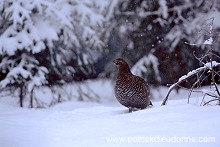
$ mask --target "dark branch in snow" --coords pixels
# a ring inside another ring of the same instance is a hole
[[[220,97],[219,97],[215,99],[213,99],[203,104],[203,106],[204,106],[210,103],[211,102],[216,101],[220,101]]]
[[[206,63],[208,64],[204,64],[206,65],[190,72],[186,75],[185,75],[180,78],[179,78],[178,82],[177,82],[170,86],[169,90],[168,91],[166,96],[161,105],[166,105],[168,98],[173,89],[174,89],[178,86],[183,82],[188,80],[190,78],[194,76],[195,76],[201,72],[208,70],[210,70],[210,65],[211,65],[210,63]],[[215,62],[214,60],[212,64],[214,66],[212,67],[215,67],[220,66],[220,63]]]

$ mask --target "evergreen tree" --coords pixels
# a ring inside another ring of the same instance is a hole
[[[105,26],[104,24],[110,19],[112,12],[109,8],[113,8],[112,3],[107,0],[100,1],[92,0],[1,0],[0,3],[0,71],[0,87],[13,86],[20,88],[20,104],[22,107],[22,101],[26,93],[31,93],[34,87],[46,84],[64,83],[74,80],[76,73],[86,75],[93,72],[93,68],[89,66],[94,62],[94,53],[103,50],[104,42],[103,33]]]
[[[114,36],[120,36],[121,44],[122,42],[124,47],[119,51],[117,56],[121,56],[127,59],[133,65],[138,62],[138,66],[144,66],[143,68],[139,68],[135,67],[136,74],[141,73],[153,84],[166,84],[175,82],[179,77],[200,66],[198,61],[194,58],[194,53],[198,56],[206,52],[207,48],[201,48],[197,46],[192,47],[184,42],[197,43],[204,41],[206,36],[202,34],[198,38],[198,33],[205,20],[211,17],[215,17],[217,20],[220,16],[220,5],[219,1],[215,0],[208,1],[204,0],[195,1],[191,0],[179,0],[175,1],[171,0],[157,0],[153,1],[137,0],[130,0],[128,1],[120,1],[120,4],[115,14],[117,21],[115,29],[113,31],[116,35]],[[152,55],[157,58],[158,64],[157,68],[149,64],[145,64],[151,59],[146,59]],[[216,30],[220,29],[220,21],[216,21]],[[219,52],[219,44],[218,42],[214,51]],[[148,70],[143,70],[146,66]],[[159,70],[159,75],[155,73]],[[137,69],[141,69],[138,72]]]

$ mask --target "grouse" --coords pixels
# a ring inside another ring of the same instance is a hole
[[[150,93],[148,85],[146,81],[142,78],[132,74],[130,70],[129,66],[125,60],[119,58],[113,61],[113,62],[118,68],[119,69],[117,78],[114,90],[116,99],[124,106],[128,108],[129,108],[129,112],[131,112],[136,109],[144,109],[150,105],[152,105],[151,101],[150,100]]]

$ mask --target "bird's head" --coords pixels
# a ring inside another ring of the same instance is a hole
[[[119,68],[119,70],[122,72],[130,72],[130,70],[129,66],[125,60],[120,58],[116,59],[112,62]]]
[[[115,65],[119,67],[124,65],[127,64],[125,60],[120,58],[116,59],[112,62],[115,64]]]

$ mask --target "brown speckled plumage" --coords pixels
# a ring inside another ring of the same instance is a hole
[[[129,108],[129,112],[132,112],[135,108],[139,109],[143,109],[152,104],[150,100],[150,94],[147,82],[142,78],[134,75],[131,72],[129,66],[125,60],[119,58],[119,59],[114,60],[113,62],[118,68],[118,74],[114,91],[116,97],[119,102],[120,103],[126,107]]]

